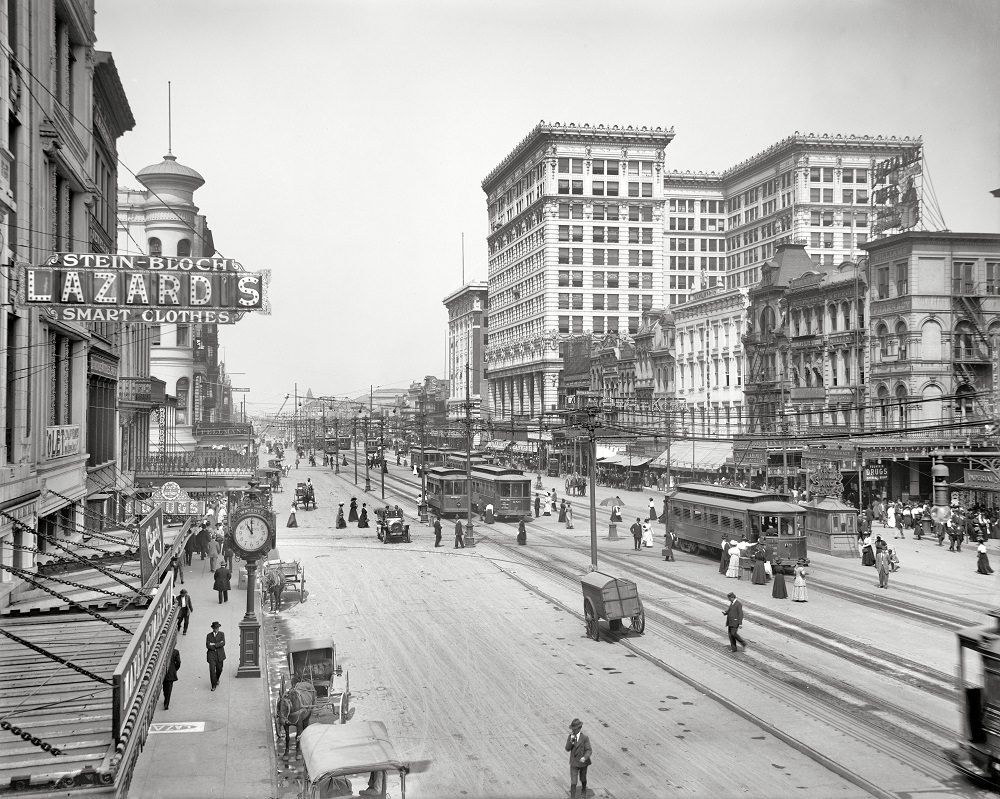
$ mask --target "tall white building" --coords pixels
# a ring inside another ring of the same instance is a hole
[[[639,329],[643,311],[659,304],[664,293],[663,246],[664,214],[663,173],[664,151],[674,136],[672,129],[550,124],[541,122],[481,183],[487,198],[490,232],[488,236],[489,269],[490,333],[484,356],[489,384],[487,414],[499,419],[527,420],[558,407],[563,356],[561,344],[577,336],[634,335]]]
[[[465,407],[467,394],[472,407],[469,413],[478,419],[480,415],[483,385],[483,349],[488,340],[488,285],[484,280],[467,283],[444,298],[443,302],[448,312],[448,339],[447,366],[448,396],[447,405],[449,418],[465,417],[466,413]]]

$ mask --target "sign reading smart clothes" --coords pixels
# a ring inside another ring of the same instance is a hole
[[[89,253],[59,253],[48,259],[44,265],[23,267],[22,300],[25,305],[43,307],[49,315],[64,322],[143,322],[155,324],[236,323],[246,312],[271,313],[267,293],[271,271],[246,272],[237,261],[221,258],[187,258]]]

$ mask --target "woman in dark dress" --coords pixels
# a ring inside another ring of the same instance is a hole
[[[560,501],[559,512],[557,521],[560,523],[565,523],[566,519],[566,503],[565,499]]]
[[[863,548],[862,559],[862,565],[874,567],[875,563],[874,547],[869,536],[866,540]]]
[[[752,584],[759,585],[766,584],[767,578],[765,564],[766,554],[766,550],[764,546],[759,544],[753,552],[754,562],[751,580]]]
[[[359,518],[358,519],[358,528],[368,528],[369,526],[368,513],[366,503],[362,503],[362,506]]]
[[[350,501],[350,506],[349,510],[348,521],[353,522],[357,522],[359,518],[358,515],[357,499],[352,497]]]
[[[728,540],[723,539],[721,545],[721,557],[719,569],[720,574],[725,575],[728,569],[729,559],[728,550],[730,545]]]
[[[336,520],[336,528],[339,529],[346,528],[347,524],[344,516],[343,503],[339,503],[338,513]]]
[[[517,544],[522,545],[526,545],[526,527],[525,523],[522,518],[518,523]]]
[[[774,562],[772,567],[773,577],[772,597],[778,599],[787,599],[788,596],[781,558],[777,558]]]
[[[977,572],[981,574],[992,574],[993,572],[988,558],[987,549],[983,538],[978,538],[977,557]]]

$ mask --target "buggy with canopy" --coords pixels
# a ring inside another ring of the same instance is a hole
[[[400,760],[389,738],[384,723],[377,721],[366,721],[347,726],[316,724],[303,730],[300,745],[306,771],[299,781],[298,799],[332,799],[336,797],[366,796],[387,799],[390,777],[394,774],[398,775],[400,799],[406,798],[406,776],[410,770],[410,764]]]

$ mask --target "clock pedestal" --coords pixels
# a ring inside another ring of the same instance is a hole
[[[240,661],[235,677],[253,677],[258,678],[262,676],[260,664],[260,623],[256,615],[255,602],[256,580],[256,560],[247,560],[247,603],[246,614],[239,624],[240,632]]]

